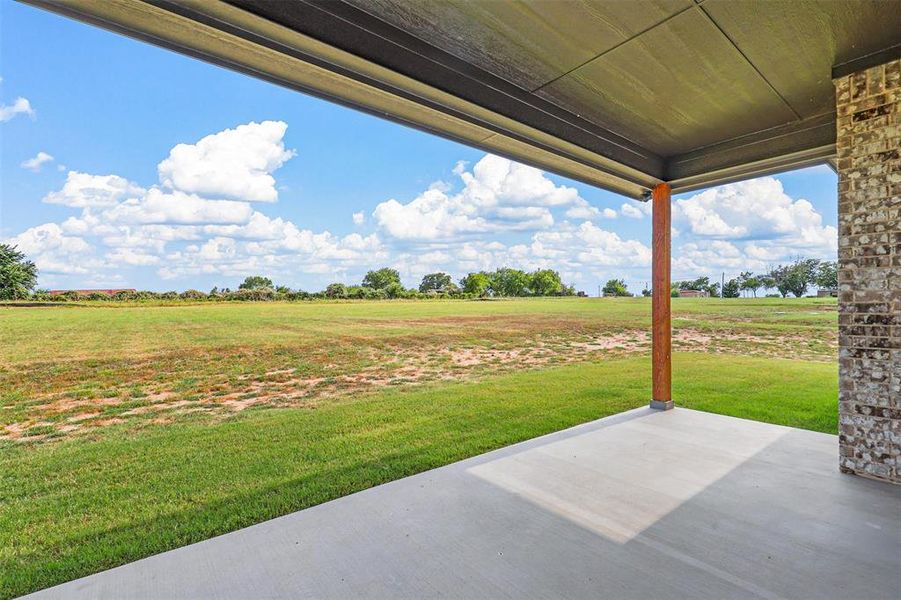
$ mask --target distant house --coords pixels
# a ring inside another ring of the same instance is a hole
[[[710,296],[709,292],[705,290],[679,290],[679,297],[692,298],[705,298]]]
[[[132,288],[122,288],[118,289],[88,289],[66,290],[49,290],[49,296],[57,296],[69,293],[73,293],[79,296],[87,296],[93,294],[101,294],[111,296],[121,293],[134,293],[136,290]]]
[[[838,297],[838,290],[834,288],[822,288],[817,290],[817,297]]]

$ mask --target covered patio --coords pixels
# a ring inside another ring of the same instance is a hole
[[[835,467],[835,436],[689,410],[658,411],[642,407],[377,487],[277,519],[39,592],[33,598],[434,598],[770,598],[895,598],[901,583],[901,488],[841,474]]]
[[[493,597],[894,598],[901,587],[901,487],[901,420],[901,199],[898,100],[901,89],[901,2],[869,1],[636,0],[632,2],[408,2],[400,0],[295,1],[26,0],[36,5],[285,86],[391,119],[653,204],[653,394],[649,406],[421,474],[45,591],[39,597]],[[839,173],[839,437],[674,408],[671,392],[670,293],[671,194],[827,162]]]

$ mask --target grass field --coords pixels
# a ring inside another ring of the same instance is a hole
[[[650,302],[643,299],[537,299],[487,302],[458,301],[270,304],[96,305],[0,309],[0,597],[13,596],[202,539],[501,446],[648,403]],[[682,406],[832,433],[836,432],[836,305],[834,300],[746,300],[684,299],[674,301],[674,396]]]

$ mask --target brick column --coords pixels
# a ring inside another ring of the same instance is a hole
[[[837,110],[837,165],[839,176],[839,398],[840,466],[842,471],[901,483],[901,215],[901,108],[901,61],[895,61],[835,79]]]

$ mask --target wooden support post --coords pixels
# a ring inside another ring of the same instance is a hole
[[[652,199],[652,340],[652,369],[653,383],[651,408],[666,410],[673,408],[671,393],[671,191],[670,184],[662,183],[653,188]]]

